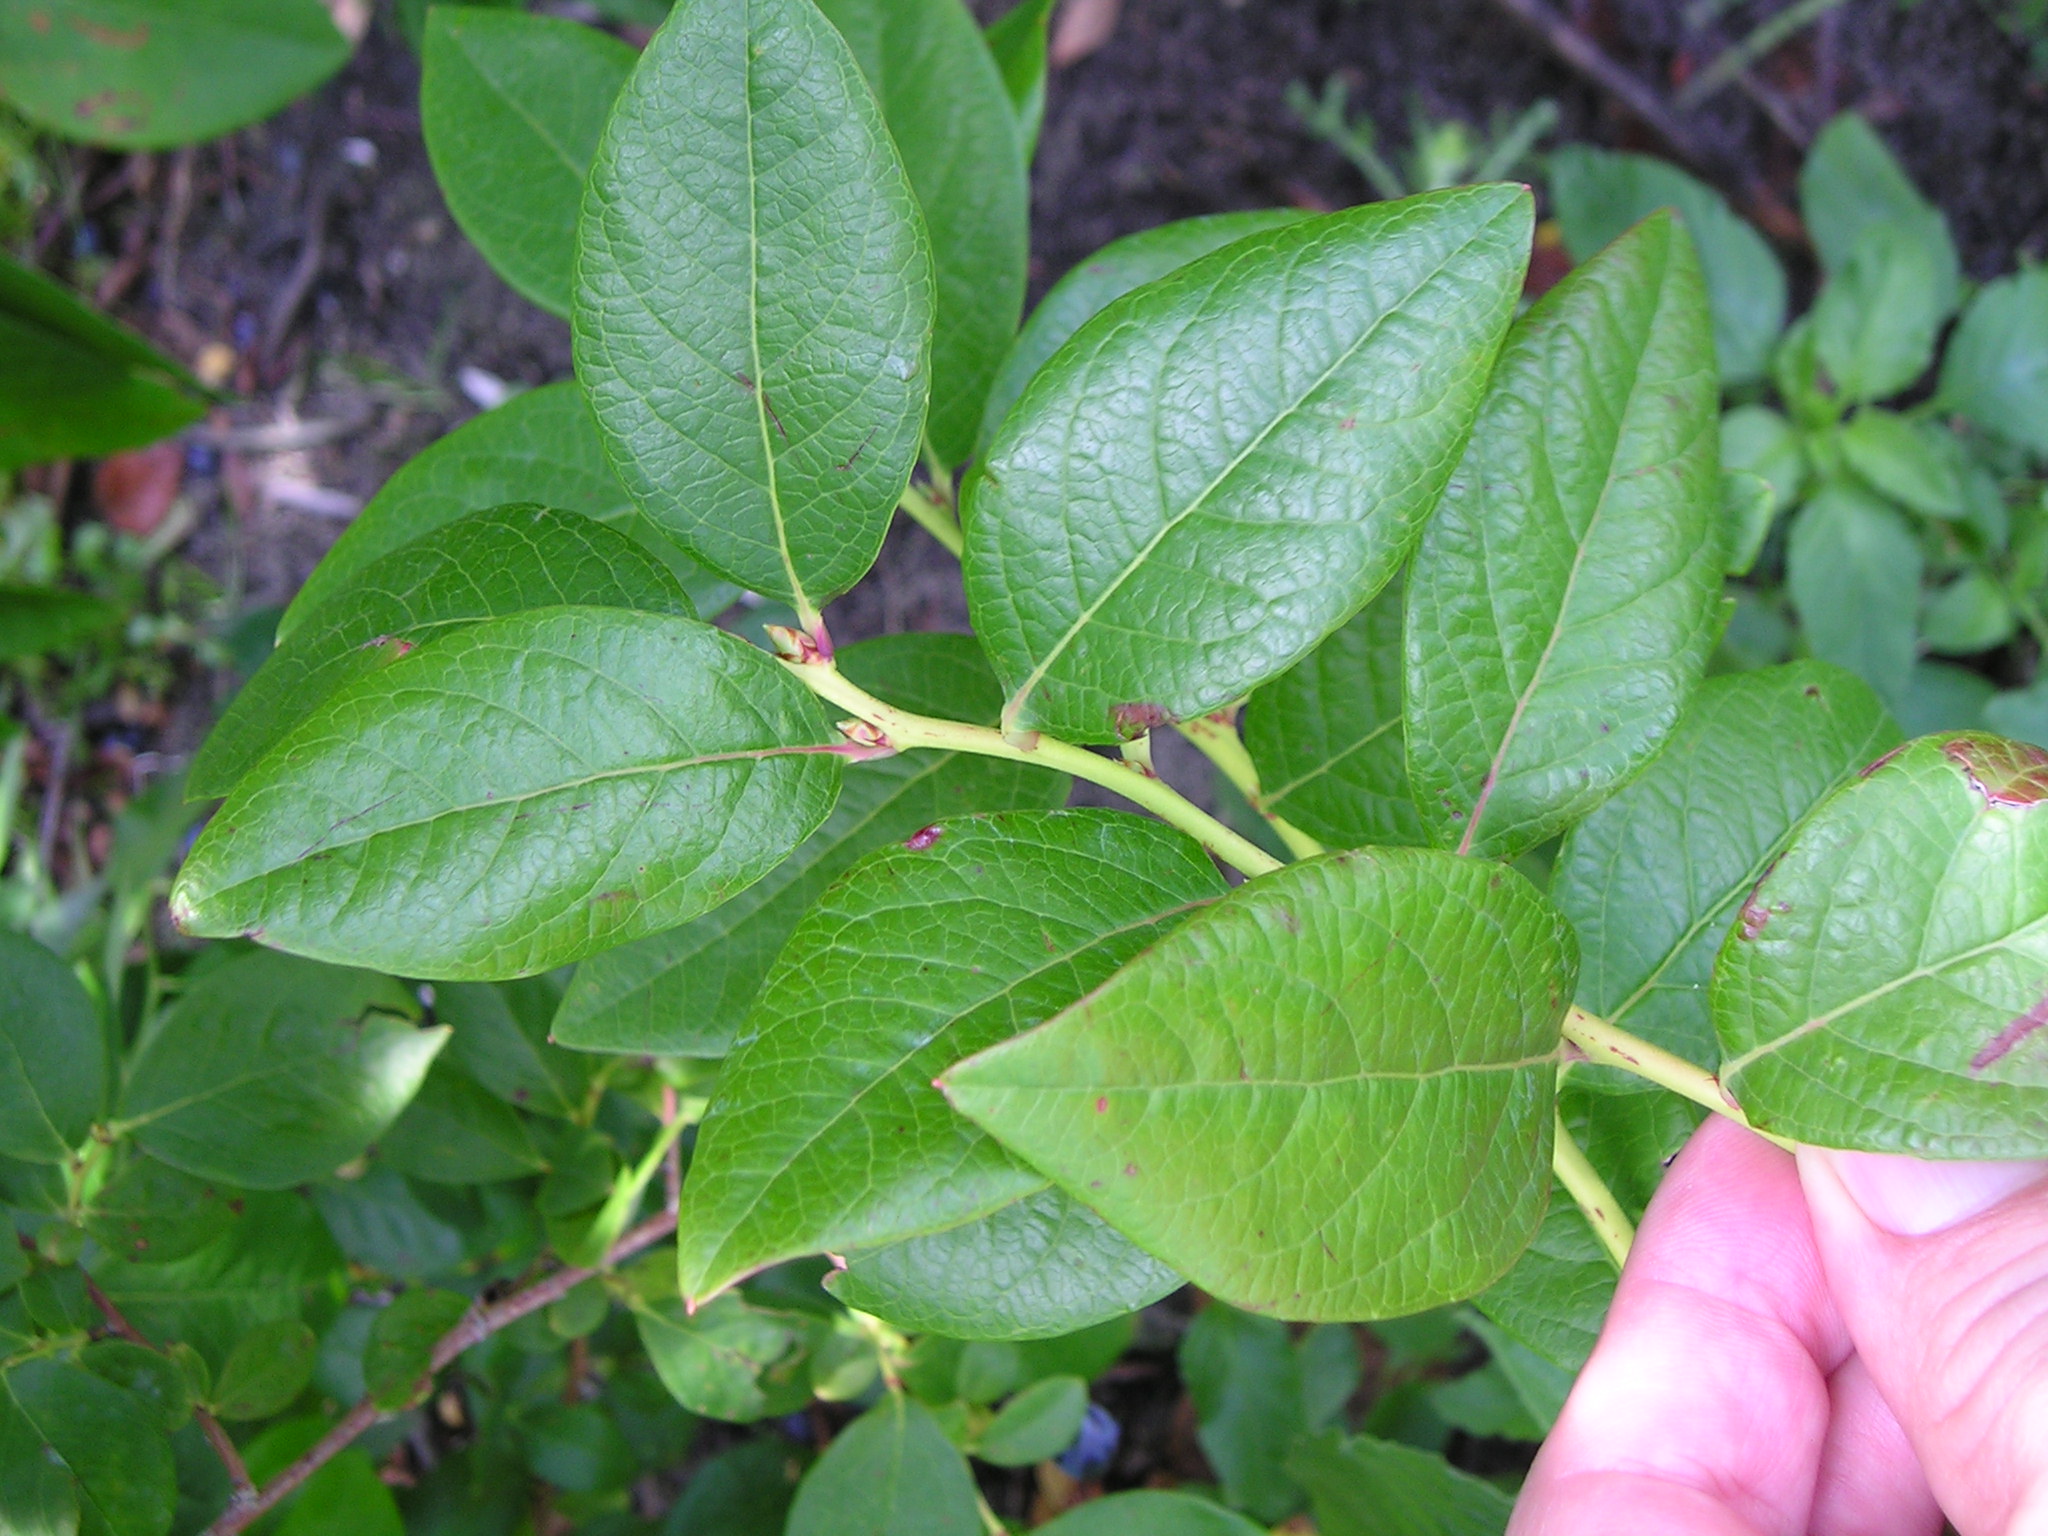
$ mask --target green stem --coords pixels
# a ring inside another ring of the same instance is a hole
[[[1844,0],[1801,0],[1759,24],[1747,37],[1729,47],[1689,82],[1676,96],[1676,104],[1682,111],[1695,108],[1803,28],[1842,4]]]
[[[1563,1026],[1564,1038],[1579,1049],[1591,1063],[1611,1066],[1668,1089],[1714,1113],[1730,1119],[1788,1151],[1796,1149],[1792,1141],[1752,1127],[1740,1107],[1725,1093],[1717,1076],[1576,1006],[1569,1010]]]
[[[922,527],[938,542],[958,559],[964,552],[964,534],[952,510],[913,485],[905,488],[899,503],[900,509]]]
[[[962,752],[1036,765],[1078,777],[1106,788],[1193,836],[1220,858],[1250,877],[1282,868],[1280,861],[1185,799],[1164,782],[1127,763],[1106,758],[1077,745],[1033,732],[1017,743],[992,728],[932,718],[893,708],[865,691],[808,648],[795,658],[785,654],[782,661],[812,692],[850,712],[873,733],[864,744],[895,751],[926,749]]]
[[[1610,1189],[1571,1134],[1560,1113],[1556,1116],[1553,1169],[1618,1268],[1625,1264],[1634,1239],[1634,1229]]]
[[[1245,748],[1235,723],[1226,712],[1216,712],[1179,725],[1180,734],[1196,746],[1242,795],[1248,804],[1270,825],[1296,859],[1314,857],[1327,851],[1324,845],[1263,805],[1258,769]]]

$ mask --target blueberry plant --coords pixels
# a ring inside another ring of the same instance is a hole
[[[683,0],[642,54],[575,23],[482,6],[428,12],[422,122],[452,210],[509,282],[572,321],[577,379],[523,395],[440,442],[392,479],[285,613],[278,645],[190,765],[189,793],[222,802],[183,860],[169,903],[180,929],[222,941],[167,971],[117,952],[83,968],[9,939],[0,1002],[0,1167],[23,1246],[0,1256],[0,1529],[398,1530],[376,1459],[407,1447],[411,1528],[639,1528],[626,1490],[708,1419],[747,1424],[833,1401],[864,1405],[792,1485],[795,1449],[748,1441],[695,1475],[665,1529],[966,1535],[999,1528],[966,1462],[1031,1466],[1071,1446],[1136,1311],[1189,1281],[1211,1296],[1181,1355],[1224,1497],[1266,1522],[1309,1500],[1326,1534],[1356,1529],[1389,1487],[1455,1529],[1499,1530],[1504,1496],[1402,1446],[1344,1435],[1346,1324],[1461,1304],[1538,1422],[1587,1350],[1661,1163],[1705,1112],[1787,1141],[1964,1158],[2048,1153],[2048,753],[1975,730],[1911,742],[1858,677],[1818,659],[1708,678],[1760,485],[1721,468],[1715,320],[1692,237],[1667,211],[1634,223],[1518,316],[1534,216],[1527,188],[1482,184],[1328,214],[1236,213],[1145,232],[1085,263],[1018,329],[1045,6],[986,39],[955,0]],[[834,643],[825,611],[867,573],[899,509],[959,556],[974,631]],[[1188,1494],[1129,1493],[1061,1516],[1058,1535],[1257,1530]],[[1151,747],[1184,733],[1250,808],[1233,826],[1160,777]],[[1063,807],[1082,779],[1139,811]],[[743,591],[775,622],[707,623]],[[1274,1361],[1279,1398],[1246,1393],[1250,1360]],[[508,1464],[552,1489],[544,1524]]]

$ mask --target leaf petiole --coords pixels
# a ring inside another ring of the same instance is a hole
[[[1242,741],[1232,714],[1220,711],[1179,723],[1177,730],[1202,752],[1271,826],[1296,859],[1314,857],[1327,851],[1324,845],[1263,805],[1259,772]]]
[[[1565,1039],[1582,1052],[1588,1061],[1617,1068],[1670,1090],[1712,1112],[1732,1120],[1786,1150],[1795,1150],[1795,1143],[1751,1125],[1742,1109],[1726,1094],[1717,1076],[1574,1005],[1567,1013],[1562,1030]]]
[[[903,490],[899,502],[900,509],[958,559],[964,552],[964,534],[952,509],[913,484]]]
[[[1625,1264],[1634,1239],[1634,1228],[1614,1195],[1576,1141],[1560,1113],[1556,1115],[1553,1170],[1618,1268]]]
[[[849,711],[859,722],[862,741],[900,751],[927,749],[955,751],[1037,765],[1076,776],[1107,788],[1195,838],[1217,856],[1251,878],[1282,868],[1281,862],[1190,802],[1164,782],[1127,763],[1103,757],[1080,746],[1037,733],[1015,743],[993,728],[922,716],[887,705],[852,682],[814,648],[800,647],[795,655],[783,655],[782,663],[818,696]]]

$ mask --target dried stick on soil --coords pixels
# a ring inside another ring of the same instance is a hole
[[[317,1471],[386,1414],[366,1395],[313,1446],[248,1498],[234,1498],[204,1536],[235,1536],[299,1488]],[[429,1375],[437,1373],[468,1349],[508,1325],[556,1301],[585,1280],[601,1273],[599,1268],[565,1268],[494,1304],[475,1307],[433,1346]],[[603,1268],[617,1265],[675,1231],[676,1214],[665,1210],[625,1233],[606,1255]]]
[[[1674,154],[1698,167],[1705,167],[1711,159],[1688,128],[1653,88],[1614,60],[1598,44],[1544,0],[1495,0],[1496,6],[1542,38],[1567,65],[1614,98],[1666,142]]]
[[[254,1497],[255,1491],[250,1475],[237,1447],[218,1420],[206,1409],[194,1406],[194,1417],[228,1473],[233,1491],[231,1500],[238,1502]],[[137,1330],[89,1275],[82,1275],[88,1296],[115,1334],[129,1342],[154,1351],[157,1347]]]

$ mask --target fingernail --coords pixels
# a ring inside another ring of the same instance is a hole
[[[1832,1151],[1823,1154],[1851,1196],[1873,1224],[1898,1236],[1922,1236],[1947,1229],[1992,1208],[2010,1196],[2048,1177],[2048,1162],[1929,1162],[1908,1156]]]

